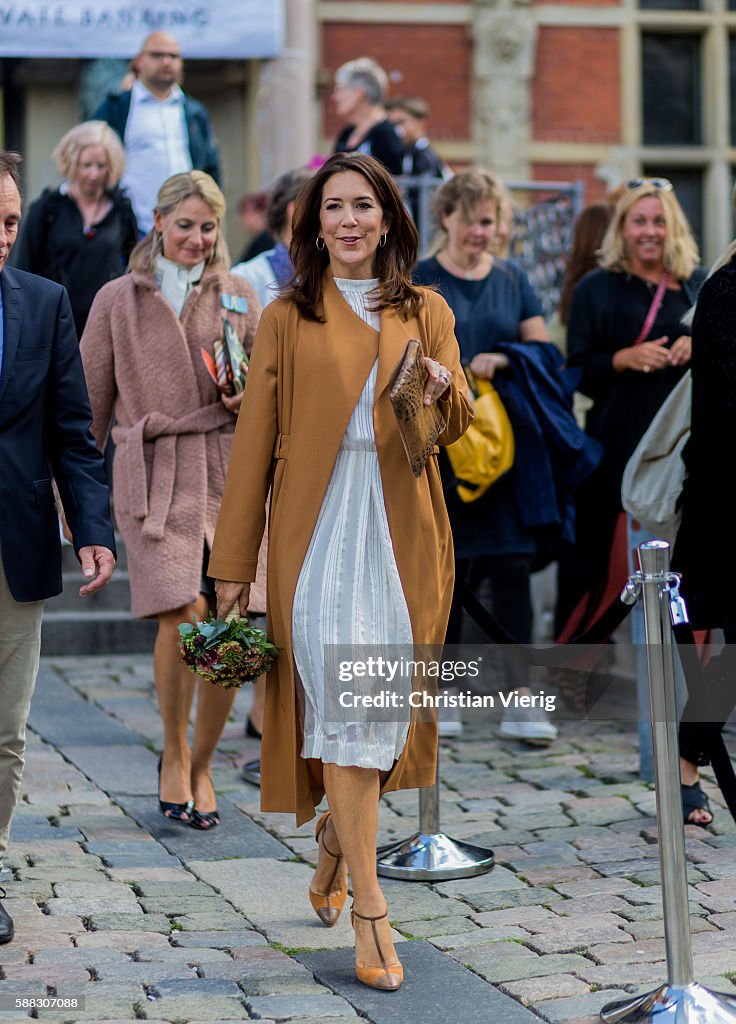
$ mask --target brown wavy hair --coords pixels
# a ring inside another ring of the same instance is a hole
[[[324,188],[328,180],[337,173],[354,172],[364,177],[371,187],[382,210],[388,229],[385,245],[378,247],[374,256],[375,275],[379,278],[378,295],[374,310],[394,309],[404,320],[416,315],[423,301],[422,291],[412,284],[411,275],[418,256],[418,236],[416,228],[404,205],[401,195],[390,174],[380,162],[371,156],[355,153],[339,153],[331,157],[302,188],[296,200],[293,221],[293,233],[289,251],[294,270],[294,276],[285,294],[297,307],[304,319],[325,322],[321,306],[329,260],[329,251],[316,249],[316,242],[321,230],[320,213]]]
[[[566,270],[560,294],[558,309],[560,321],[566,325],[568,321],[573,291],[578,282],[590,271],[599,267],[599,251],[613,214],[613,207],[609,202],[601,201],[589,204],[580,212],[575,223],[571,248],[566,261]]]

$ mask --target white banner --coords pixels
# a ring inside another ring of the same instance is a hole
[[[186,58],[270,58],[278,55],[283,46],[284,24],[283,0],[145,0],[129,2],[109,0],[0,0],[0,57],[130,58],[138,52],[145,36],[158,29],[176,37]]]

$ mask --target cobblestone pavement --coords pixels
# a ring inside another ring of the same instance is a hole
[[[311,824],[296,830],[292,816],[260,814],[257,789],[240,780],[240,764],[258,754],[258,743],[242,738],[248,694],[241,692],[216,758],[214,777],[223,818],[222,827],[209,834],[167,823],[156,811],[156,754],[162,741],[149,657],[46,659],[32,708],[22,800],[15,816],[6,873],[7,908],[17,922],[15,942],[0,948],[0,1020],[109,1021],[290,1021],[295,1024],[411,1023],[432,1020],[589,1024],[610,1000],[654,988],[666,978],[653,790],[637,778],[636,734],[632,725],[561,723],[558,742],[540,752],[495,738],[492,721],[475,717],[459,739],[441,741],[441,812],[444,832],[494,848],[497,866],[485,876],[433,884],[385,881],[385,889],[407,979],[398,994],[375,993],[354,982],[348,914],[330,931],[321,926],[308,905],[307,888],[316,854]],[[686,828],[695,978],[723,992],[736,993],[736,830],[707,775],[715,816],[714,831]],[[382,842],[409,836],[417,826],[417,794],[405,791],[385,798],[380,823]],[[9,1010],[15,998],[84,999],[84,1009]]]

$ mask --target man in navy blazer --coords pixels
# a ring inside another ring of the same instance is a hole
[[[61,549],[52,478],[56,481],[85,579],[80,595],[91,594],[108,583],[116,560],[104,464],[90,433],[91,415],[70,305],[66,292],[60,285],[4,265],[17,235],[20,217],[19,156],[0,150],[0,866],[6,849],[12,816],[18,797],[24,760],[25,728],[39,662],[43,600],[61,592]],[[13,920],[0,903],[0,943],[9,942],[14,935]]]

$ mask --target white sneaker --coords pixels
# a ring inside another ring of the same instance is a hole
[[[460,716],[460,710],[457,706],[453,707],[447,707],[443,704],[439,704],[438,709],[438,735],[442,737],[459,736],[463,734],[463,723]],[[457,694],[457,689],[450,688],[443,692],[447,694]]]
[[[542,708],[536,707],[526,708],[511,706],[505,710],[499,726],[498,733],[504,738],[514,739],[535,746],[547,746],[557,738],[558,730],[549,720],[547,713]]]

